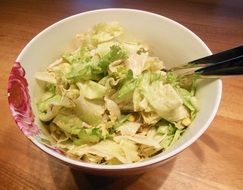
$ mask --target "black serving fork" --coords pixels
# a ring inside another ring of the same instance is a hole
[[[239,46],[222,52],[205,57],[192,61],[184,65],[170,69],[169,71],[173,71],[171,72],[177,71],[183,69],[191,69],[182,75],[198,74],[203,78],[216,78],[224,76],[236,76],[243,75],[243,46]]]

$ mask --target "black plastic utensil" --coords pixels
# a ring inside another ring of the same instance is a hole
[[[234,48],[215,54],[205,57],[192,61],[191,61],[185,65],[179,66],[165,71],[176,71],[184,69],[191,69],[191,70],[184,73],[183,74],[183,75],[187,75],[195,73],[200,75],[203,76],[213,78],[211,77],[232,76],[239,75],[243,75],[243,46],[239,46],[239,47]]]
[[[194,72],[203,75],[209,75],[222,76],[235,75],[243,75],[243,55],[236,58],[221,62],[214,64],[212,64],[209,66],[204,67],[199,69]]]

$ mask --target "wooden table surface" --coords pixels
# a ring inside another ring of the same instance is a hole
[[[0,189],[16,190],[21,189],[55,189],[59,190],[94,189],[127,189],[131,190],[164,189],[172,190],[195,189],[199,190],[204,189],[243,189],[243,77],[223,79],[223,94],[221,104],[216,117],[207,131],[200,139],[170,162],[148,173],[136,176],[111,178],[87,175],[73,170],[47,155],[34,146],[30,141],[21,134],[9,112],[6,92],[8,76],[12,65],[20,51],[26,44],[30,40],[43,29],[57,21],[71,15],[86,11],[95,9],[115,7],[134,8],[154,12],[178,21],[196,33],[208,46],[214,53],[229,48],[243,44],[243,0],[196,0],[160,1],[152,0],[148,1],[130,0],[85,0],[81,1],[75,0],[66,1],[62,0],[38,0],[34,1],[28,0],[16,1],[0,0],[0,123]]]

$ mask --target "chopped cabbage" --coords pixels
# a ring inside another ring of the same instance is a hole
[[[76,35],[79,45],[76,50],[63,53],[61,57],[48,66],[45,71],[37,72],[34,77],[45,91],[37,101],[38,117],[43,124],[41,138],[44,144],[62,150],[68,157],[86,162],[101,164],[119,164],[139,162],[147,159],[169,148],[174,145],[193,121],[198,110],[198,104],[195,96],[197,76],[182,77],[171,72],[167,73],[163,71],[165,63],[152,54],[148,46],[143,43],[125,41],[121,36],[124,30],[118,23],[100,23],[94,26],[91,31]]]
[[[136,134],[141,125],[140,123],[134,122],[129,122],[125,123],[118,128],[117,130],[121,132],[121,135],[128,136],[132,136]]]
[[[79,86],[80,91],[85,98],[90,99],[100,99],[104,97],[105,96],[106,88],[103,86],[95,82],[90,80],[91,81],[85,81],[77,83],[78,88]]]

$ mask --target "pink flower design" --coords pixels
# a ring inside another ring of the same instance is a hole
[[[29,92],[28,91],[28,84],[26,79],[25,78],[25,72],[19,62],[15,62],[13,66],[9,77],[8,86],[8,100],[10,108],[10,109],[15,120],[15,121],[23,133],[27,136],[33,136],[39,134],[39,130],[37,126],[34,123],[34,115],[31,108]]]
[[[65,155],[65,152],[62,150],[56,147],[48,145],[46,145],[47,147],[60,154]]]

